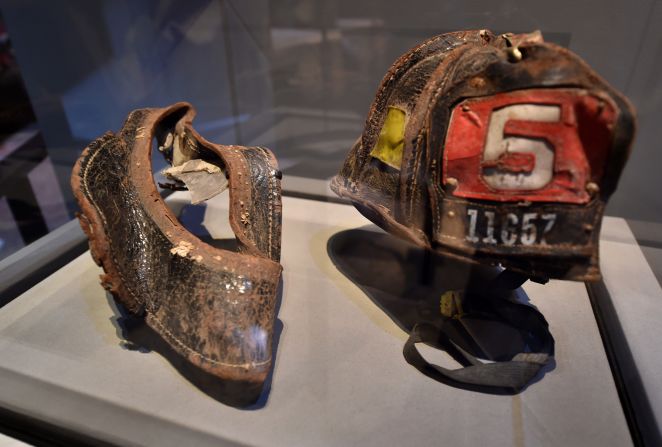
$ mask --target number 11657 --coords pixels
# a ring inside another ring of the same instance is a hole
[[[554,213],[525,213],[521,215],[513,213],[508,213],[496,223],[496,214],[492,211],[485,211],[481,213],[480,210],[469,208],[467,212],[468,220],[468,233],[465,239],[472,243],[481,242],[485,244],[513,246],[519,243],[523,245],[546,244],[545,237],[553,227],[558,216]]]

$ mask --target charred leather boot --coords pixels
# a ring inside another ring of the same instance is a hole
[[[279,263],[281,236],[281,200],[280,175],[274,155],[265,148],[216,145],[204,140],[190,125],[196,111],[188,104],[180,103],[162,109],[142,109],[131,112],[119,133],[107,133],[89,145],[77,161],[71,179],[73,191],[82,211],[78,218],[88,238],[93,259],[103,268],[102,285],[133,314],[144,315],[147,324],[177,352],[197,367],[220,378],[261,387],[270,369],[272,358],[272,335],[275,316],[276,295],[282,268]],[[235,252],[214,248],[188,232],[166,205],[157,191],[151,167],[152,142],[154,137],[176,168],[191,162],[203,165],[207,172],[223,173],[220,183],[229,184],[230,204],[230,221],[239,249]]]

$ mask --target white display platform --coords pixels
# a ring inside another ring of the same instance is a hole
[[[660,442],[660,428],[662,424],[662,354],[660,354],[660,341],[662,337],[662,289],[627,223],[624,219],[606,217],[604,221],[600,247],[602,259],[602,270],[606,289],[624,340],[623,345],[615,348],[630,355],[633,364],[623,369],[624,381],[628,383],[640,382],[642,390],[636,390],[638,401],[633,402],[635,412],[642,414],[649,412],[652,419],[640,422],[645,425],[642,429],[648,436],[654,435],[653,443]]]
[[[506,445],[521,446],[625,446],[632,442],[583,282],[553,281],[544,286],[528,282],[523,286],[532,303],[545,315],[556,342],[556,367],[518,396],[486,395],[445,386],[422,375],[403,360],[402,349],[407,335],[332,263],[327,253],[327,240],[340,231],[370,224],[352,206],[284,197],[283,202],[283,296],[278,318],[282,323],[270,394],[263,407],[245,411],[223,405],[191,385],[161,355],[124,349],[114,323],[116,315],[97,279],[101,272],[87,252],[0,310],[0,406],[112,443],[150,445],[352,446]]]

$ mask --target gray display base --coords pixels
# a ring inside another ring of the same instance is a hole
[[[87,252],[0,310],[0,406],[118,444],[165,445],[220,445],[234,444],[272,446],[317,445],[470,445],[550,445],[579,446],[630,445],[631,440],[584,284],[554,280],[544,286],[528,282],[523,286],[532,303],[545,315],[556,342],[556,367],[518,396],[495,396],[460,390],[434,382],[405,363],[401,353],[406,334],[331,262],[326,250],[329,238],[340,231],[370,224],[351,206],[284,197],[283,248],[283,296],[278,318],[282,323],[271,389],[263,407],[244,411],[221,404],[191,385],[160,354],[124,349],[115,321],[117,316],[97,278],[101,272]],[[210,203],[206,220],[227,214],[221,199]],[[452,364],[440,352],[430,357],[437,362]],[[172,200],[179,201],[186,196],[177,193]]]
[[[640,417],[639,426],[649,445],[659,445],[662,440],[660,429],[662,425],[662,356],[660,352],[660,342],[662,338],[662,288],[625,220],[607,217],[604,221],[600,247],[602,259],[602,269],[607,296],[602,298],[608,300],[613,309],[614,320],[610,323],[622,332],[622,340],[614,339],[616,355],[632,363],[622,365],[622,372],[626,385],[631,388],[631,392],[634,410]]]

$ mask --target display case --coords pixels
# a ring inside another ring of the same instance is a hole
[[[458,4],[377,2],[249,1],[42,2],[2,0],[0,4],[1,89],[0,135],[0,431],[9,442],[43,445],[659,445],[662,441],[662,355],[657,347],[662,313],[662,212],[657,147],[661,114],[659,2]]]

